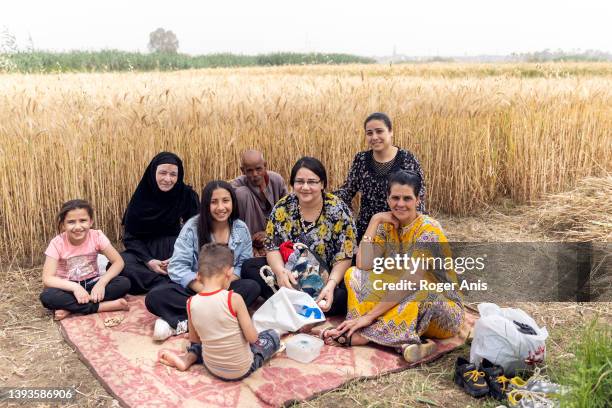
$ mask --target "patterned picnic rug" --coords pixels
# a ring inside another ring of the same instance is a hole
[[[278,354],[248,378],[238,382],[225,382],[212,377],[202,365],[195,365],[186,372],[180,372],[157,362],[158,351],[165,349],[183,351],[188,344],[187,335],[177,336],[161,344],[153,342],[151,338],[155,317],[146,310],[143,296],[127,296],[131,311],[106,313],[69,317],[60,322],[64,338],[76,348],[81,358],[108,391],[125,407],[203,407],[280,406],[290,401],[309,399],[322,392],[336,388],[349,380],[403,370],[410,366],[397,354],[390,350],[376,347],[359,347],[345,348],[324,346],[320,356],[309,364],[303,364],[288,358],[284,352]],[[463,338],[457,337],[439,342],[437,352],[422,362],[433,360],[464,343]],[[123,318],[122,323],[108,328],[103,321],[113,317]],[[476,317],[469,313],[466,318],[465,334],[472,328]]]

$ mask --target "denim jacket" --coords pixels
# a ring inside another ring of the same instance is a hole
[[[168,274],[172,281],[177,283],[184,287],[188,287],[189,283],[196,279],[198,267],[198,259],[200,248],[198,236],[198,224],[199,214],[188,220],[182,228],[174,246],[174,250],[168,266]],[[234,251],[234,274],[240,277],[243,262],[253,256],[252,249],[252,243],[249,231],[247,225],[243,221],[236,219],[233,223],[229,238],[228,247]]]

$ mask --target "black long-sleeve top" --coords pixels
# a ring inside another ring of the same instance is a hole
[[[341,198],[350,208],[353,197],[361,191],[360,207],[357,222],[358,240],[360,241],[366,230],[372,216],[380,212],[389,211],[386,192],[388,183],[387,178],[389,174],[401,170],[413,171],[419,174],[422,181],[422,185],[419,195],[420,202],[416,210],[426,214],[425,195],[425,183],[423,173],[419,161],[412,153],[404,149],[398,149],[394,162],[386,173],[378,174],[375,169],[375,164],[372,150],[364,151],[357,153],[354,158],[345,182],[334,194]]]

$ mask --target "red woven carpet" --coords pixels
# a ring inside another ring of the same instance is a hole
[[[146,310],[143,297],[131,297],[127,298],[131,307],[130,312],[118,312],[69,317],[60,322],[65,339],[77,349],[82,359],[109,392],[126,407],[208,407],[279,406],[288,401],[308,399],[314,395],[335,388],[352,379],[373,376],[387,372],[397,371],[410,367],[399,355],[381,348],[369,347],[343,348],[324,346],[321,355],[309,364],[302,364],[290,359],[283,353],[278,354],[259,370],[243,381],[237,382],[225,382],[214,378],[201,366],[194,366],[186,372],[181,372],[157,363],[157,353],[163,349],[182,351],[189,344],[185,335],[172,338],[161,344],[151,341],[152,330],[155,317]],[[464,339],[458,337],[438,342],[438,351],[427,360],[432,360],[462,344]],[[124,319],[121,324],[113,327],[105,327],[104,319],[123,315]],[[474,325],[474,315],[466,315],[466,330]]]

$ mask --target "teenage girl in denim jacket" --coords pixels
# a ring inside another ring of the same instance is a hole
[[[234,254],[234,275],[229,289],[241,295],[248,307],[259,295],[260,289],[256,281],[240,278],[243,261],[252,257],[252,244],[248,228],[244,222],[238,219],[238,212],[234,190],[228,182],[217,180],[208,183],[203,190],[200,214],[188,220],[183,227],[176,241],[173,254],[168,267],[168,274],[172,282],[155,288],[145,298],[146,307],[150,312],[159,317],[155,324],[153,339],[161,342],[170,336],[181,334],[187,331],[187,312],[186,307],[187,299],[203,290],[201,284],[196,278],[200,248],[207,243],[212,242],[227,244]]]

